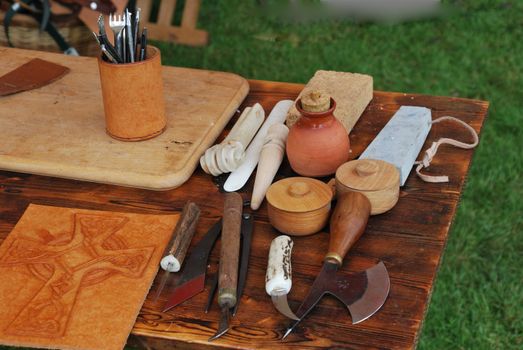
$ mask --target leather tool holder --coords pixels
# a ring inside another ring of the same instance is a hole
[[[41,59],[35,58],[0,77],[0,96],[4,96],[41,87],[51,83],[60,78],[69,72],[69,68],[50,62]]]
[[[163,87],[161,59],[160,50],[152,46],[148,46],[146,60],[133,63],[117,64],[106,62],[100,57],[98,61],[99,66],[107,133],[114,138],[124,141],[138,141],[152,138],[162,133],[166,127],[165,106]]]

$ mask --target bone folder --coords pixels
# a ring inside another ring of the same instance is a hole
[[[288,111],[295,101],[283,100],[276,104],[252,141],[246,151],[244,162],[235,170],[230,174],[224,185],[224,190],[228,192],[236,191],[242,188],[248,180],[258,163],[263,145],[268,130],[274,123],[282,123],[285,121]]]

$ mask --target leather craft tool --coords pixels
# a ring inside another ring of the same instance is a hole
[[[223,187],[225,191],[230,192],[236,191],[243,187],[248,180],[258,163],[259,159],[268,130],[273,124],[282,123],[285,119],[287,112],[292,105],[294,101],[286,100],[282,100],[276,104],[269,115],[248,147],[245,154],[245,159],[241,165],[229,175]]]
[[[289,335],[296,326],[314,307],[325,294],[331,294],[344,303],[351,315],[354,324],[364,321],[380,309],[388,296],[390,285],[387,269],[382,262],[362,272],[348,275],[340,275],[338,271],[347,252],[358,239],[364,231],[370,214],[370,203],[365,196],[357,192],[349,192],[341,195],[331,218],[330,225],[331,231],[328,252],[325,256],[323,266],[319,274],[315,280],[307,296],[296,312],[299,319],[292,324],[284,334],[283,339]]]
[[[222,226],[222,218],[214,224],[200,241],[194,247],[181,270],[181,275],[163,308],[163,313],[187,300],[204,290],[207,262],[212,249],[221,232]],[[242,296],[246,280],[252,235],[254,224],[252,215],[244,213],[242,217],[241,230],[241,253],[237,293],[238,299]],[[207,311],[213,298],[219,280],[216,278],[209,284],[211,285],[207,303],[205,310]],[[232,314],[235,315],[240,303],[236,303]],[[248,206],[248,203],[243,204]]]
[[[291,238],[285,235],[280,235],[271,242],[266,275],[266,282],[265,286],[267,294],[270,295],[274,306],[280,313],[289,318],[295,320],[299,319],[292,311],[288,305],[287,296],[292,286],[292,276],[291,257],[293,245],[293,242]]]
[[[158,288],[156,292],[155,300],[158,298],[164,288],[166,283],[169,278],[171,272],[178,272],[180,269],[191,241],[194,235],[200,214],[200,208],[194,203],[189,201],[185,205],[182,211],[181,216],[176,226],[171,239],[168,245],[167,255],[164,256],[160,262],[160,266],[164,271],[160,280]]]
[[[209,341],[216,339],[224,334],[228,331],[230,322],[231,309],[235,307],[237,303],[238,272],[240,248],[240,237],[243,201],[241,197],[238,193],[233,192],[225,194],[225,199],[222,230],[222,241],[220,252],[219,274],[218,287],[218,304],[220,307],[219,327],[215,334],[209,338]]]

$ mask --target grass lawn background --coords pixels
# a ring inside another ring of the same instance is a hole
[[[350,21],[289,24],[261,13],[255,0],[209,0],[202,3],[199,26],[209,31],[212,42],[205,48],[193,48],[155,42],[161,49],[164,64],[234,72],[248,78],[305,83],[319,69],[366,73],[373,76],[375,90],[394,91],[465,97],[491,101],[489,114],[455,221],[452,228],[418,346],[421,350],[452,349],[523,349],[523,286],[522,260],[523,254],[523,161],[522,157],[523,135],[523,1],[489,1],[485,0],[444,1],[456,10],[446,17],[395,24],[354,23]]]
[[[206,48],[192,48],[160,43],[164,64],[235,72],[247,78],[306,83],[317,69],[324,69],[365,73],[373,76],[375,90],[409,92],[490,100],[489,116],[485,125],[443,259],[418,347],[423,350],[456,349],[523,349],[523,319],[521,315],[523,302],[523,275],[521,265],[523,261],[523,162],[522,151],[523,141],[523,1],[445,1],[456,10],[446,17],[395,24],[354,23],[349,21],[330,23],[289,24],[262,13],[255,0],[203,1],[199,26],[209,31],[212,40]]]

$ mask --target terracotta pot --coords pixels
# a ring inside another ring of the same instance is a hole
[[[162,133],[166,127],[165,106],[163,88],[161,58],[159,49],[149,45],[147,51],[148,55],[146,60],[133,63],[119,64],[110,63],[98,58],[107,133],[114,138],[125,141],[139,141],[154,137]]]
[[[296,107],[301,116],[297,122],[291,127],[286,145],[286,152],[291,166],[294,171],[302,176],[319,177],[330,175],[334,173],[339,166],[348,160],[350,147],[348,135],[343,125],[334,117],[333,112],[336,107],[336,102],[331,98],[330,108],[324,112],[308,112],[303,110],[300,98],[296,103]]]

